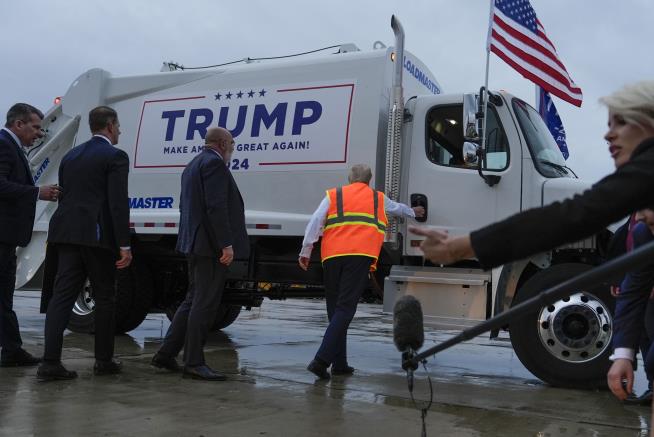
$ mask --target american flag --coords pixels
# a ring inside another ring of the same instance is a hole
[[[581,90],[572,80],[563,64],[560,60],[553,45],[546,35],[544,29],[535,12],[528,0],[494,0],[492,19],[490,26],[488,45],[490,50],[525,77],[543,88],[550,93],[576,106],[581,106],[583,96]]]

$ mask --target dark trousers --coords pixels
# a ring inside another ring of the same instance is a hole
[[[368,274],[373,259],[365,256],[343,256],[328,259],[323,264],[327,311],[329,320],[329,324],[325,332],[320,348],[316,354],[316,358],[328,365],[333,364],[333,368],[342,369],[347,366],[347,330],[354,316],[360,299],[368,284]]]
[[[210,257],[187,255],[189,282],[187,294],[184,300],[177,310],[165,337],[164,342],[159,352],[163,355],[173,357],[177,356],[182,348],[184,348],[183,360],[186,366],[193,367],[204,365],[205,361],[203,349],[206,342],[209,331],[215,320],[218,308],[220,304],[228,268],[219,262],[216,257]]]
[[[15,286],[16,272],[16,246],[10,245],[0,244],[0,339],[1,357],[8,360],[17,350],[21,348],[22,344],[17,317],[13,309],[13,299]]]
[[[61,360],[63,341],[63,334],[68,324],[74,304],[79,294],[83,289],[86,279],[90,279],[95,305],[94,313],[95,319],[95,360],[106,361],[112,360],[114,349],[115,321],[115,266],[116,256],[110,250],[74,245],[62,244],[57,246],[58,258],[57,273],[54,284],[52,297],[48,305],[45,323],[45,345],[44,360],[50,362],[57,362]]]

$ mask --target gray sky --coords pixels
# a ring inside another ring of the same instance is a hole
[[[12,2],[5,0],[0,5],[3,27],[0,110],[3,114],[16,101],[25,101],[47,110],[56,96],[63,95],[74,79],[89,68],[99,67],[118,75],[145,74],[158,71],[163,61],[173,60],[188,67],[213,64],[245,58],[284,55],[351,41],[367,51],[377,39],[392,46],[391,13],[399,17],[406,32],[406,48],[423,60],[435,75],[446,93],[478,90],[484,81],[486,35],[488,28],[489,0],[390,1],[332,0],[328,2],[241,0],[111,0],[39,0]],[[596,180],[614,169],[603,138],[606,124],[606,110],[597,103],[598,98],[630,82],[654,78],[654,57],[649,45],[654,39],[654,3],[650,0],[530,0],[570,75],[585,94],[581,109],[554,98],[568,135],[569,164],[583,179]],[[534,105],[534,86],[492,54],[490,66],[490,88],[506,90]]]

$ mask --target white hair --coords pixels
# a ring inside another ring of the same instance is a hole
[[[600,102],[607,106],[610,112],[622,116],[628,123],[650,128],[654,128],[654,80],[647,80],[624,86],[624,87],[608,96],[600,98]]]
[[[369,166],[364,164],[357,164],[352,166],[349,172],[348,179],[350,183],[361,182],[368,184],[372,178],[372,174],[371,170]]]

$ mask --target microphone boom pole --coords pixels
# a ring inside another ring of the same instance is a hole
[[[632,270],[641,267],[654,260],[654,241],[605,263],[595,268],[542,292],[538,295],[517,305],[506,311],[492,318],[482,322],[437,345],[403,361],[403,368],[417,368],[420,362],[428,357],[460,343],[471,339],[485,332],[503,327],[509,322],[523,317],[543,306],[549,305],[580,290],[597,284],[616,274]]]

